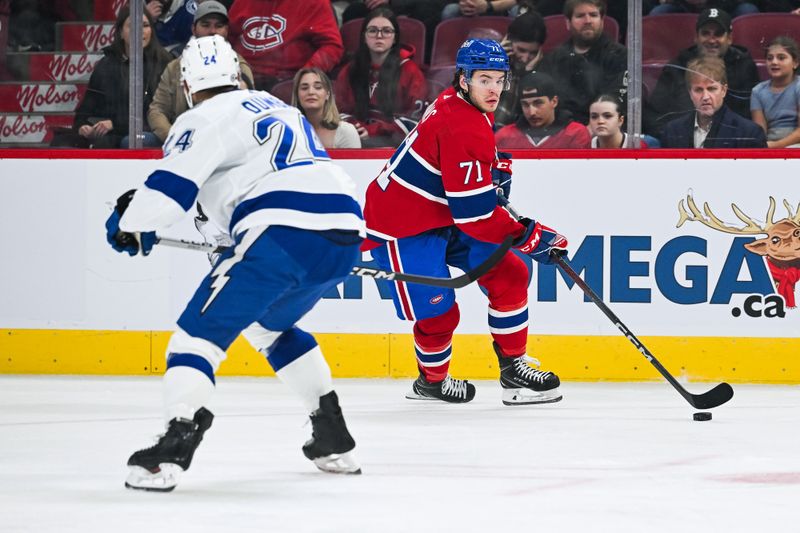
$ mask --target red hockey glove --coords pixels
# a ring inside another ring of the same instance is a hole
[[[561,255],[566,254],[568,243],[566,238],[552,229],[539,223],[527,218],[523,218],[518,221],[527,227],[526,232],[512,245],[516,248],[533,259],[540,263],[549,264],[554,263],[551,254],[551,250]]]

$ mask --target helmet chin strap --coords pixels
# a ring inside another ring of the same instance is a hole
[[[183,85],[183,92],[189,109],[193,108],[194,103],[193,101],[192,94],[191,94],[187,84],[184,80]]]
[[[477,107],[470,97],[468,89],[464,91],[459,82],[459,92],[463,99],[470,104],[477,108]],[[467,71],[463,71],[464,81],[465,79],[465,84],[469,88],[468,78],[466,72]],[[471,73],[470,76],[471,78]]]

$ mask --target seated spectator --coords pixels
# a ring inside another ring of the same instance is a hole
[[[591,148],[623,148],[628,147],[628,135],[622,129],[625,122],[625,115],[620,100],[614,95],[600,95],[590,107],[589,116],[589,128],[592,135]],[[640,144],[640,148],[647,148],[649,144],[642,140]]]
[[[325,148],[361,148],[361,141],[355,126],[347,122],[341,120],[336,104],[331,82],[329,78],[321,69],[314,67],[302,69],[295,75],[292,94],[292,105],[300,109],[314,129]]]
[[[779,36],[772,41],[766,53],[766,58],[770,79],[760,83],[753,89],[751,101],[751,112],[753,121],[764,129],[767,134],[768,147],[773,148],[800,147],[800,124],[797,117],[800,112],[800,79],[797,75],[800,57],[797,43],[789,37]]]
[[[539,148],[543,149],[590,148],[590,133],[584,125],[572,120],[570,112],[559,107],[559,98],[554,80],[548,74],[535,72],[527,75],[520,81],[520,101],[522,116],[513,124],[501,128],[495,135],[498,150]]]
[[[547,34],[546,26],[542,17],[533,10],[515,18],[508,27],[507,34],[501,43],[509,57],[511,69],[510,88],[502,93],[498,106],[494,113],[495,123],[498,127],[513,123],[519,118],[520,114],[518,82],[528,73],[534,70],[543,57],[542,48],[546,40]]]
[[[497,16],[504,16],[509,14],[509,10],[516,7],[517,1],[513,0],[459,0],[450,3],[443,8],[441,19],[445,20],[462,16],[466,17],[470,17],[482,15]]]
[[[253,71],[256,89],[270,90],[275,83],[292,78],[299,69],[307,67],[318,67],[328,74],[339,64],[344,53],[341,35],[329,0],[236,0],[230,10],[230,40],[235,50],[248,61]]]
[[[664,124],[673,119],[675,115],[693,109],[691,100],[686,89],[686,78],[685,71],[689,62],[696,58],[704,56],[723,58],[725,64],[729,83],[726,100],[726,106],[746,119],[750,117],[750,96],[752,89],[759,81],[757,68],[750,53],[746,48],[733,44],[731,18],[726,11],[718,9],[707,9],[699,15],[696,25],[695,44],[689,48],[682,50],[677,58],[664,68],[653,91],[645,103],[643,114],[643,128],[646,133],[659,137],[659,133]]]
[[[78,107],[72,133],[57,135],[51,144],[55,146],[65,146],[103,148],[127,148],[129,123],[129,67],[130,33],[130,9],[125,5],[119,12],[113,28],[114,41],[103,50],[104,55],[96,65],[91,75],[84,98]],[[143,17],[143,96],[143,110],[148,109],[162,73],[172,57],[159,43],[153,34],[153,20],[146,11]],[[143,145],[149,147],[161,147],[161,140],[154,134],[146,129]]]
[[[743,15],[755,13],[759,13],[759,9],[754,3],[741,0],[660,0],[660,5],[653,7],[648,14],[653,15],[676,13],[697,13],[710,8],[722,9],[731,14],[733,18]]]
[[[345,117],[356,126],[365,147],[397,146],[419,119],[424,108],[427,95],[427,82],[417,64],[413,61],[414,49],[409,45],[400,45],[400,30],[395,14],[387,7],[379,7],[365,16],[361,31],[359,47],[353,60],[341,70],[337,79],[337,102],[341,111],[349,116]]]
[[[564,12],[571,35],[568,41],[546,54],[539,66],[538,70],[550,74],[557,84],[561,107],[571,112],[576,120],[584,124],[588,124],[588,110],[591,103],[601,94],[613,94],[623,98],[625,94],[625,80],[627,69],[627,51],[625,47],[609,39],[603,32],[606,5],[604,0],[566,0]]]
[[[342,22],[364,17],[372,10],[382,6],[389,7],[397,16],[406,16],[424,22],[426,29],[426,43],[427,57],[423,58],[424,62],[428,63],[434,35],[436,27],[441,20],[441,13],[448,0],[350,0],[342,15]]]
[[[148,122],[154,134],[163,142],[176,118],[189,108],[181,86],[180,58],[175,58],[168,64],[163,73],[148,110],[147,115]],[[220,3],[215,0],[206,0],[199,5],[195,13],[192,28],[193,37],[201,37],[215,35],[220,35],[227,39],[229,31],[228,13],[226,8]],[[250,67],[241,55],[239,55],[240,77],[242,88],[253,88],[252,73]]]
[[[175,54],[179,53],[185,43],[191,38],[193,21],[198,2],[194,0],[146,0],[145,9],[155,21],[155,33],[162,46]]]
[[[700,57],[689,62],[686,73],[686,81],[695,110],[670,122],[665,126],[661,140],[664,148],[767,148],[765,132],[755,123],[733,112],[725,103],[727,84],[725,63],[719,57]]]

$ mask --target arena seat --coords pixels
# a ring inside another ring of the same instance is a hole
[[[275,84],[269,92],[274,96],[291,105],[293,84],[293,79],[287,79],[279,82]]]
[[[542,48],[545,53],[558,47],[570,38],[570,33],[567,27],[566,17],[562,15],[551,15],[543,18],[547,29],[547,39]],[[619,23],[613,18],[607,15],[604,19],[604,32],[612,41],[619,42]]]
[[[677,13],[661,15],[647,16],[642,18],[642,62],[667,61],[675,59],[680,51],[694,44],[696,33],[696,26],[698,15],[693,13]]]
[[[504,36],[512,19],[504,16],[480,16],[478,17],[461,17],[445,20],[438,24],[434,33],[431,57],[431,66],[454,65],[456,52],[471,31],[481,28],[488,28],[497,31]]]
[[[423,65],[426,49],[426,29],[424,23],[418,20],[404,16],[397,16],[398,22],[400,27],[401,37],[401,43],[411,45],[415,48],[414,61],[419,65]],[[358,49],[361,27],[363,23],[363,18],[349,20],[343,24],[340,29],[346,54],[351,57]]]
[[[748,48],[755,61],[764,60],[766,48],[773,39],[780,35],[786,35],[800,42],[800,17],[784,13],[756,13],[738,17],[733,20],[733,43]]]

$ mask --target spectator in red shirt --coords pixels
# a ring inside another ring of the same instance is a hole
[[[427,83],[420,69],[413,60],[414,47],[400,43],[400,29],[395,15],[388,7],[379,7],[370,12],[364,19],[361,31],[360,44],[353,60],[341,70],[337,79],[337,103],[341,111],[347,115],[347,120],[355,125],[365,147],[386,146],[397,146],[414,126],[424,110],[427,93]]]
[[[279,81],[293,78],[295,72],[305,67],[318,67],[328,74],[340,61],[344,52],[342,41],[330,0],[236,0],[229,11],[230,31],[230,40],[235,50],[245,58],[253,70],[256,89],[268,90]]]
[[[558,108],[559,103],[555,82],[548,74],[534,72],[525,76],[520,83],[520,101],[522,116],[514,123],[500,129],[496,134],[497,149],[525,149],[538,148],[545,149],[590,148],[590,133],[584,125],[573,120],[570,112]]]

